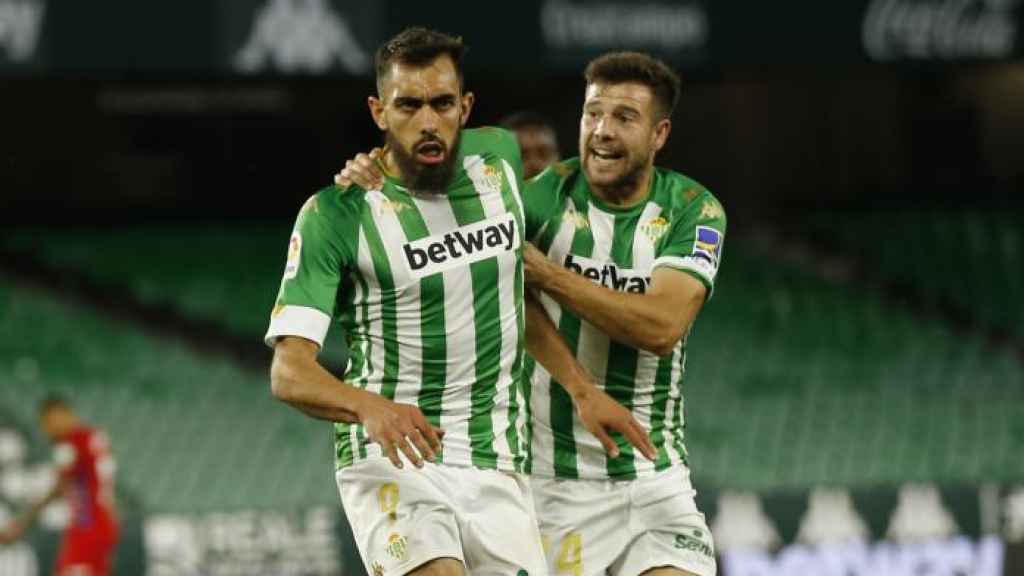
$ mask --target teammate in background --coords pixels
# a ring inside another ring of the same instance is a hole
[[[265,341],[275,349],[270,381],[275,396],[312,416],[336,422],[336,476],[344,507],[368,572],[372,574],[542,574],[547,572],[529,485],[520,474],[526,461],[526,405],[521,387],[524,339],[573,395],[582,421],[596,434],[607,436],[606,428],[620,431],[654,458],[653,446],[629,412],[592,384],[536,303],[526,321],[521,253],[525,226],[520,192],[522,167],[514,137],[503,129],[464,129],[474,98],[464,90],[460,65],[464,48],[461,39],[415,27],[386,42],[376,53],[378,96],[369,97],[370,112],[388,143],[378,161],[386,179],[377,187],[326,188],[309,199],[301,211],[291,239],[284,276]],[[316,358],[333,315],[339,318],[348,336],[351,362],[343,383],[320,366]]]
[[[616,437],[618,451],[580,425],[570,398],[547,371],[527,360],[531,383],[531,479],[549,567],[552,574],[671,575],[714,576],[716,569],[712,537],[696,505],[685,450],[682,388],[687,335],[703,303],[711,296],[722,253],[727,218],[721,205],[703,186],[681,174],[654,167],[654,156],[667,142],[682,83],[666,64],[643,53],[607,53],[588,64],[579,141],[580,157],[556,164],[531,181],[524,193],[528,237],[540,250],[528,245],[523,253],[528,285],[543,290],[542,303],[578,359],[606,392],[626,407],[650,434],[658,453],[653,462],[639,458],[621,437]],[[381,177],[365,153],[350,161],[337,177],[369,183]]]
[[[552,164],[559,161],[559,151],[556,133],[550,122],[537,112],[525,110],[508,115],[499,122],[500,126],[513,132],[516,136],[520,149],[524,171],[524,178],[531,179]]]
[[[114,464],[104,432],[86,426],[65,401],[56,397],[50,397],[41,404],[39,413],[41,428],[55,445],[54,456],[59,476],[55,484],[45,496],[27,509],[22,516],[0,534],[0,543],[8,543],[19,539],[31,526],[47,506],[62,496],[67,499],[71,516],[56,563],[55,572],[58,576],[105,576],[111,572],[111,563],[118,539],[119,530],[114,500]]]

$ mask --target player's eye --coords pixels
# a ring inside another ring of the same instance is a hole
[[[454,107],[455,103],[454,99],[450,98],[444,98],[436,100],[432,103],[433,108],[438,111],[445,111],[449,110]]]
[[[421,107],[421,103],[414,100],[398,100],[396,103],[396,107],[400,110],[406,112],[414,112]]]

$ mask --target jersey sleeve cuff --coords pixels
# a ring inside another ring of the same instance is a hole
[[[679,256],[664,256],[656,259],[652,264],[651,269],[652,271],[659,267],[667,267],[687,273],[694,277],[704,285],[707,291],[705,301],[710,300],[713,294],[714,286],[714,279],[717,272],[716,267],[703,257],[691,256],[677,257]]]
[[[296,336],[305,338],[314,342],[322,349],[324,341],[330,325],[330,316],[317,309],[303,306],[285,305],[272,316],[269,328],[264,340],[269,347],[273,347],[278,338],[286,336]]]

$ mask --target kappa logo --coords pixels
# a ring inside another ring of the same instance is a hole
[[[651,282],[650,276],[633,269],[619,268],[615,263],[599,263],[591,259],[568,254],[565,259],[564,266],[600,285],[619,291],[642,294],[646,292]]]
[[[407,243],[402,248],[410,274],[415,278],[421,278],[493,257],[518,249],[520,245],[520,238],[516,231],[516,222],[511,212],[485,220],[441,234],[434,235]]]
[[[385,198],[379,205],[379,211],[382,213],[386,212],[396,214],[398,214],[406,210],[411,209],[409,205],[402,202]]]
[[[705,200],[701,207],[700,218],[703,219],[716,219],[724,217],[724,211],[718,202],[711,200]]]
[[[241,72],[254,73],[270,68],[287,72],[324,73],[336,64],[349,73],[360,74],[369,71],[371,67],[371,58],[358,43],[348,24],[327,0],[270,0],[256,14],[249,38],[234,59],[234,67]]]

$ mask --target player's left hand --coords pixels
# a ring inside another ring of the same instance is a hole
[[[367,190],[379,189],[383,184],[384,180],[382,172],[376,162],[381,153],[381,148],[374,148],[368,153],[360,153],[354,158],[346,161],[345,166],[334,178],[335,184],[343,188],[349,187],[353,183]]]
[[[609,436],[609,431],[615,431],[620,433],[649,460],[654,461],[658,456],[648,434],[628,409],[617,402],[601,389],[593,388],[583,396],[573,398],[580,420],[584,427],[599,439],[610,457],[617,458],[620,453],[617,443]]]

